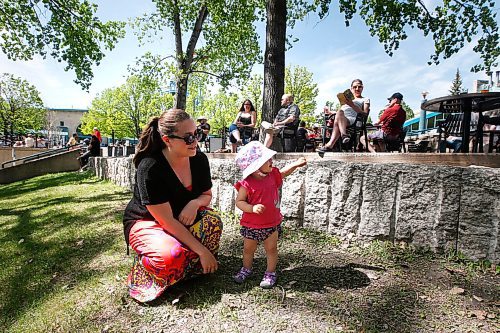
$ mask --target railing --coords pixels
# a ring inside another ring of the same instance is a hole
[[[12,164],[20,162],[23,164],[29,161],[37,160],[43,158],[58,154],[62,152],[63,152],[76,149],[81,149],[83,145],[81,144],[77,144],[67,147],[66,147],[50,150],[39,153],[25,157],[8,161],[5,162],[1,164],[1,169],[5,168],[7,164],[12,163]]]

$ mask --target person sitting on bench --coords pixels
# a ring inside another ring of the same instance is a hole
[[[265,134],[264,144],[266,147],[270,147],[273,141],[273,137],[280,135],[285,128],[289,128],[296,129],[299,123],[300,111],[299,107],[293,103],[293,96],[290,94],[284,94],[281,100],[282,108],[278,112],[272,125],[268,122],[264,121],[261,124],[264,130]]]
[[[406,113],[401,105],[403,97],[401,93],[397,92],[388,98],[389,104],[380,117],[378,122],[373,125],[380,126],[382,128],[373,133],[368,134],[368,139],[373,141],[373,145],[369,142],[366,142],[364,137],[360,137],[360,141],[370,152],[385,151],[385,140],[391,141],[398,140],[400,134],[402,130],[402,127],[406,119]],[[373,146],[377,145],[377,149]]]

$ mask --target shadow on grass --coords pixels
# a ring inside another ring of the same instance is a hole
[[[151,306],[160,306],[166,302],[171,303],[178,298],[182,298],[179,308],[202,308],[220,302],[223,294],[243,294],[259,286],[260,281],[265,270],[266,264],[265,258],[257,258],[254,262],[254,274],[247,279],[243,284],[238,284],[233,281],[233,276],[241,265],[241,257],[220,255],[219,259],[220,265],[219,269],[215,274],[181,282],[166,290],[166,292],[155,301],[147,303]],[[306,265],[287,270],[278,270],[278,282],[274,290],[281,290],[280,286],[291,290],[304,292],[321,291],[327,288],[338,289],[356,289],[368,286],[370,281],[366,274],[354,269],[349,265],[341,267],[326,267]],[[285,266],[289,260],[284,256],[281,260]]]
[[[365,332],[386,332],[390,333],[409,332],[415,332],[419,323],[425,316],[424,310],[418,300],[418,294],[414,288],[406,285],[391,285],[381,288],[380,293],[374,300],[357,305],[354,312],[356,319],[361,322]]]
[[[0,259],[4,266],[4,273],[0,274],[2,287],[0,294],[0,331],[7,330],[20,317],[55,294],[65,290],[69,292],[74,287],[100,274],[89,268],[83,270],[93,259],[113,246],[117,237],[121,237],[121,232],[117,233],[112,221],[120,219],[122,212],[112,208],[116,203],[127,199],[127,195],[99,194],[82,199],[74,191],[63,197],[52,197],[43,194],[55,187],[71,184],[84,184],[93,186],[99,182],[86,173],[65,173],[44,176],[13,184],[2,190],[2,199],[9,200],[28,192],[38,194],[39,200],[31,201],[23,201],[13,207],[0,210],[0,215],[8,222],[0,225],[3,247],[0,251]],[[52,208],[42,217],[36,210],[47,207]],[[76,202],[83,205],[76,211],[70,204]]]

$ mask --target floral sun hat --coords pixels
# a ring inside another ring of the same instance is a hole
[[[241,148],[237,154],[235,159],[236,163],[242,172],[243,174],[243,179],[247,178],[250,175],[259,169],[262,165],[276,154],[276,152],[266,147],[258,141],[251,141],[246,145]]]

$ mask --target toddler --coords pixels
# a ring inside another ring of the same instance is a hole
[[[255,251],[259,242],[263,242],[267,260],[267,269],[260,284],[261,288],[272,288],[277,281],[276,268],[278,257],[277,243],[281,228],[280,224],[282,219],[279,207],[279,200],[278,189],[282,185],[283,179],[289,175],[297,168],[305,165],[307,161],[303,157],[279,170],[272,165],[272,157],[276,152],[267,148],[261,143],[257,141],[252,141],[241,148],[236,157],[236,162],[243,174],[243,180],[236,182],[235,187],[237,191],[236,205],[243,213],[240,223],[241,227],[240,233],[244,237],[243,266],[233,278],[237,283],[241,283],[252,274],[252,265]]]

